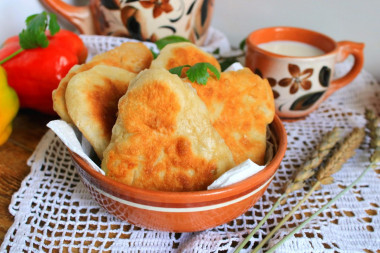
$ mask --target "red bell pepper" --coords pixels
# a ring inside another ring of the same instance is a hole
[[[84,44],[77,34],[70,31],[62,29],[53,36],[47,35],[50,44],[45,48],[40,47],[23,51],[1,65],[7,72],[9,86],[14,88],[19,97],[21,107],[35,109],[44,113],[54,114],[52,98],[52,91],[58,87],[60,81],[74,65],[84,63],[87,56],[87,50]],[[17,35],[6,40],[0,50],[0,61],[20,49],[19,38]]]

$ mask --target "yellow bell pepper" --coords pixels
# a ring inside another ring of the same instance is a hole
[[[19,107],[19,100],[17,95],[14,89],[9,86],[8,85],[6,72],[2,66],[0,66],[0,145],[4,144],[8,139],[12,131],[12,121],[16,115],[18,111]]]

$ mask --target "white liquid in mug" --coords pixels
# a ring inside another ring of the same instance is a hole
[[[323,55],[325,52],[318,48],[308,44],[300,42],[282,40],[284,41],[274,41],[266,43],[259,44],[258,47],[270,52],[278,54],[287,56],[306,57],[311,57],[316,56]]]

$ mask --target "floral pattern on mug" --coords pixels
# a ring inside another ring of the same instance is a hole
[[[107,33],[107,35],[114,35],[124,37],[128,37],[143,41],[155,41],[161,38],[171,35],[177,35],[188,39],[198,45],[204,43],[207,31],[211,23],[212,14],[215,0],[126,0],[110,0],[113,1],[120,1],[120,21],[121,29],[117,29],[116,33]],[[115,27],[117,22],[112,21],[117,13],[112,10],[102,15],[108,15],[103,22],[103,27],[108,26],[110,31]],[[96,0],[99,1],[107,1],[105,0]],[[105,23],[110,20],[109,24]]]
[[[275,100],[277,98],[280,96],[279,92],[274,89],[273,88],[276,84],[277,83],[276,79],[272,78],[268,77],[270,78],[267,78],[268,82],[272,88],[273,95]]]
[[[324,87],[328,87],[330,82],[331,74],[331,69],[329,67],[325,66],[323,66],[320,71],[319,74],[319,80],[320,84]]]
[[[305,90],[310,90],[312,86],[312,82],[309,79],[312,75],[314,71],[311,68],[305,69],[302,73],[298,65],[292,64],[288,64],[288,70],[292,77],[290,78],[283,78],[279,81],[272,77],[267,77],[268,82],[272,89],[274,99],[280,98],[280,93],[274,88],[278,85],[282,87],[286,87],[290,86],[290,94],[295,94],[299,90],[299,86]],[[320,91],[318,92],[314,92],[308,93],[293,101],[289,109],[293,111],[299,111],[306,110],[315,104],[318,100],[326,91]],[[323,83],[320,84],[323,86],[328,86],[326,77],[330,74],[331,70],[327,67],[323,67],[319,74],[321,82],[321,76],[323,76]],[[261,70],[256,67],[254,73],[258,75],[262,78],[264,78]],[[286,102],[278,106],[278,110],[281,111]]]
[[[169,13],[174,10],[173,9],[172,5],[168,2],[170,2],[170,0],[149,0],[145,1],[139,1],[141,5],[145,8],[149,8],[153,7],[153,17],[156,18],[160,16],[163,12],[168,13]]]
[[[295,100],[292,104],[289,109],[293,111],[301,111],[309,109],[312,106],[322,97],[325,92],[326,91],[318,91],[320,92],[315,92],[309,93]],[[281,105],[279,109],[281,112]]]
[[[277,98],[280,96],[279,92],[272,88],[277,84],[277,80],[271,77],[267,77],[269,78],[265,78],[269,81],[268,82],[272,89],[272,92],[275,100]],[[254,73],[262,78],[264,78],[262,72],[257,67],[254,72]]]
[[[288,70],[291,76],[290,78],[284,78],[280,80],[278,84],[283,87],[286,87],[290,85],[290,94],[295,94],[298,90],[300,86],[305,90],[309,90],[311,88],[312,84],[312,82],[308,79],[312,76],[313,72],[313,69],[309,68],[301,72],[300,67],[294,64],[288,64]]]

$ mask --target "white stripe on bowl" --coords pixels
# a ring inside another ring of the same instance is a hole
[[[123,204],[131,206],[137,208],[153,211],[164,212],[180,213],[181,212],[194,212],[210,210],[219,208],[227,206],[236,203],[245,199],[253,195],[262,189],[273,179],[274,175],[271,178],[258,188],[251,192],[245,195],[235,199],[225,202],[218,204],[210,205],[199,207],[184,207],[180,208],[174,207],[176,208],[166,207],[159,207],[147,205],[136,203],[119,198],[108,193],[96,187],[96,186],[92,185],[93,188],[101,194]]]

